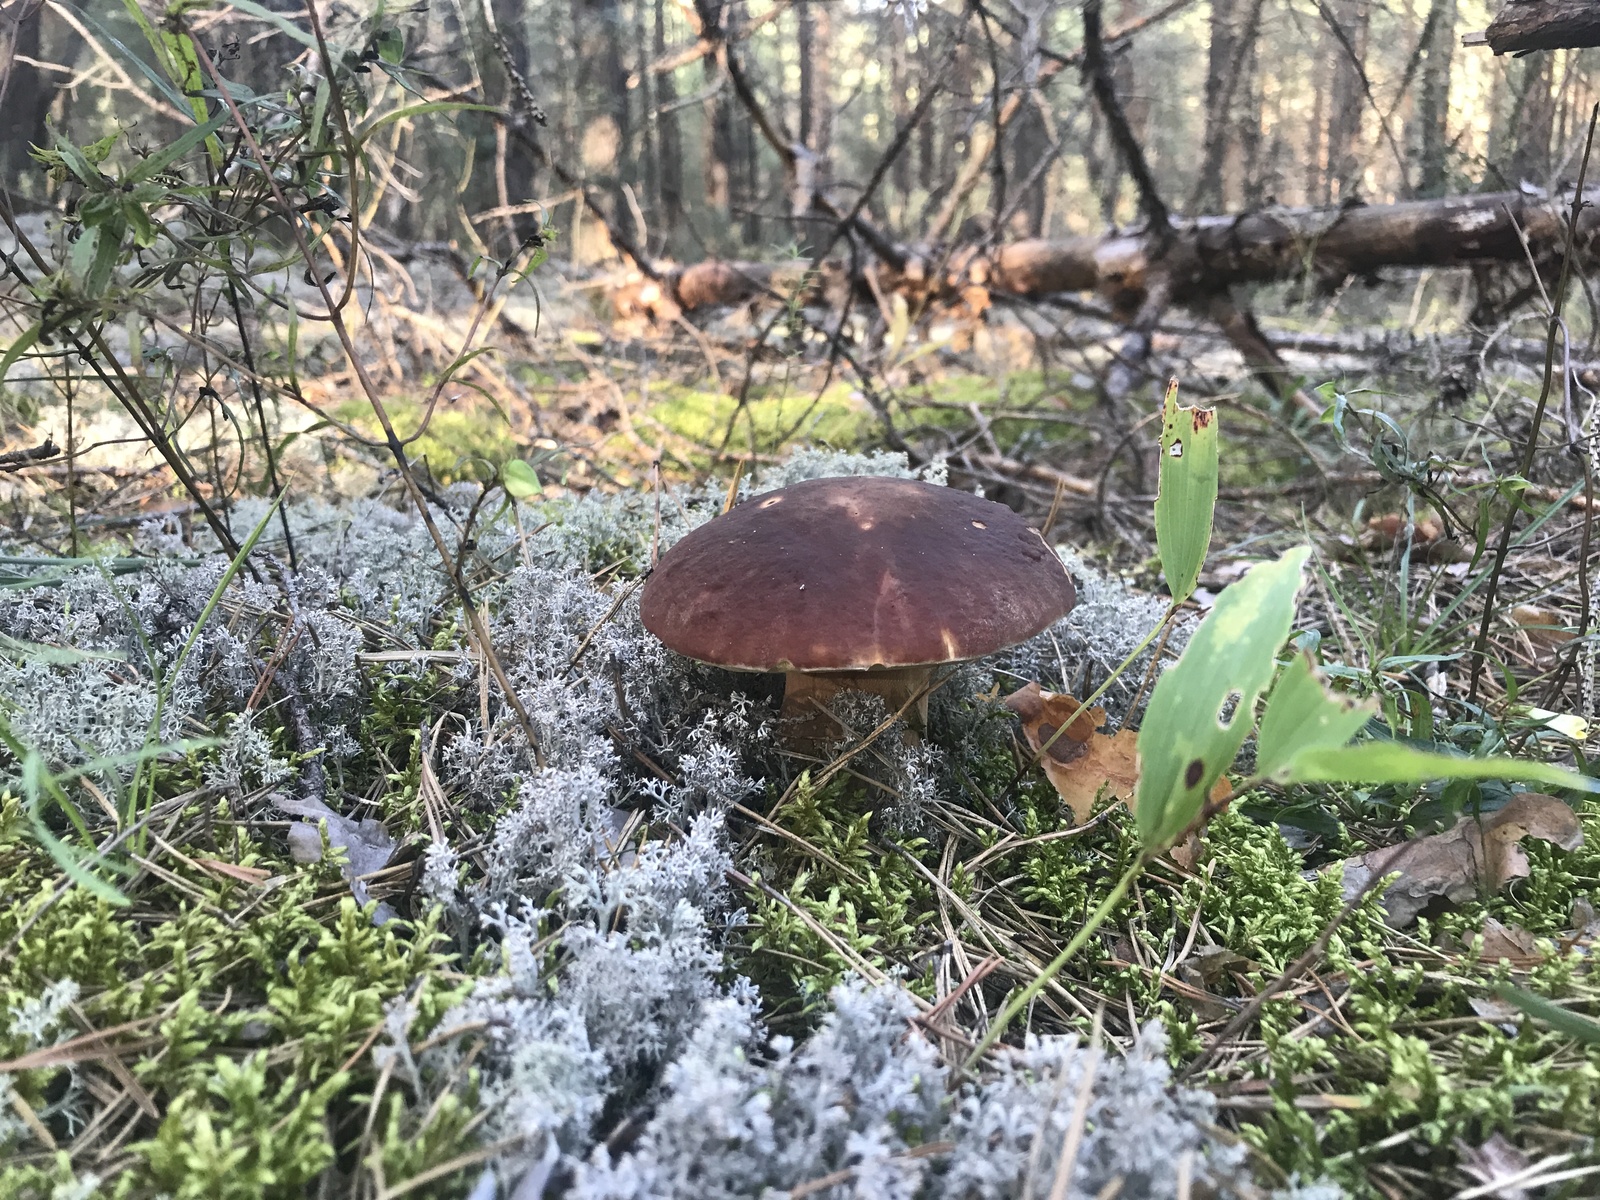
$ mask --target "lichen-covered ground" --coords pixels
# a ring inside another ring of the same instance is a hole
[[[934,695],[929,739],[914,751],[891,733],[812,761],[778,748],[771,681],[704,668],[669,653],[640,628],[635,587],[652,551],[721,509],[725,487],[508,504],[461,484],[436,509],[492,621],[494,643],[530,719],[542,767],[475,651],[421,523],[382,502],[288,508],[293,549],[273,517],[251,562],[224,588],[226,559],[142,530],[143,561],[9,562],[0,598],[0,1074],[0,1197],[861,1197],[1434,1196],[1471,1186],[1489,1145],[1575,1169],[1596,1162],[1600,1051],[1499,1005],[1488,992],[1514,965],[1487,963],[1479,935],[1499,924],[1538,939],[1513,973],[1527,988],[1593,1010],[1593,895],[1600,880],[1600,805],[1581,808],[1586,844],[1571,853],[1529,841],[1530,877],[1396,932],[1370,901],[1339,929],[1313,967],[1201,1073],[1176,1079],[1248,998],[1310,947],[1344,903],[1338,881],[1312,869],[1406,831],[1427,795],[1379,790],[1245,796],[1212,826],[1198,857],[1161,861],[1028,1014],[1029,1033],[967,1078],[956,1070],[1009,991],[1029,980],[1105,895],[1136,851],[1122,808],[1077,827],[1042,777],[1020,775],[1015,723],[997,699],[1030,679],[1067,691],[1124,657],[1165,607],[1071,558],[1085,602],[1062,624],[1007,655],[960,669]],[[845,471],[905,472],[903,459],[800,453],[743,490]],[[1106,699],[1114,720],[1135,720],[1142,663]],[[864,738],[881,716],[865,703],[845,712]],[[1593,1177],[1578,1177],[1541,1194],[1592,1196]],[[242,534],[266,511],[245,503],[231,517]]]

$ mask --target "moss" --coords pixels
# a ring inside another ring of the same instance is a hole
[[[360,1134],[373,1079],[371,1048],[388,1006],[403,998],[415,1011],[410,1036],[424,1036],[462,995],[465,977],[453,971],[432,914],[379,926],[349,896],[332,863],[299,868],[236,826],[214,839],[202,832],[216,814],[196,806],[183,814],[198,837],[180,842],[167,880],[141,889],[138,910],[118,909],[75,888],[55,898],[52,879],[41,878],[15,838],[17,805],[9,798],[0,805],[0,868],[15,900],[0,908],[0,941],[10,939],[27,920],[32,927],[0,965],[0,1007],[14,1007],[52,982],[70,978],[80,986],[79,1010],[96,1029],[130,1025],[137,1049],[123,1060],[163,1115],[152,1136],[127,1148],[134,1157],[107,1194],[123,1197],[299,1197]],[[419,1134],[413,1112],[407,1134],[385,1134],[390,1184],[458,1156],[472,1144],[467,1120],[454,1108],[432,1114]],[[63,1143],[74,1135],[69,1109],[56,1103],[72,1076],[65,1067],[19,1072],[12,1083]],[[35,1163],[0,1174],[0,1196],[46,1196],[59,1181],[58,1169]],[[202,869],[197,858],[263,868],[272,876],[256,888]],[[0,1060],[30,1049],[15,1037],[0,1036]]]
[[[760,890],[749,894],[750,917],[741,964],[771,997],[796,996],[799,1014],[809,1013],[852,969],[852,964],[816,926],[884,973],[904,972],[906,984],[923,995],[930,995],[931,975],[913,961],[926,939],[926,923],[936,910],[933,888],[903,856],[875,844],[870,831],[873,815],[860,788],[840,779],[819,790],[803,779],[782,811],[783,826],[795,835],[768,845],[768,865],[757,877],[784,897],[781,901]],[[912,838],[896,842],[905,855],[925,861],[930,847],[924,839]],[[779,998],[772,1011],[783,1015],[791,1007]]]
[[[672,384],[654,390],[643,416],[699,447],[715,450],[725,448],[735,455],[751,451],[768,455],[793,442],[849,447],[862,444],[870,435],[874,419],[868,405],[840,381],[817,396],[798,388],[758,389],[741,404],[740,398],[717,391],[704,391]],[[697,465],[710,465],[709,457]]]
[[[523,454],[504,416],[491,402],[480,397],[441,401],[420,437],[407,443],[412,461],[424,460],[432,477],[442,483],[492,478],[500,465]],[[395,396],[385,399],[385,407],[401,440],[414,437],[426,414],[426,397]],[[336,407],[335,416],[371,437],[381,438],[382,432],[367,401],[353,398]]]

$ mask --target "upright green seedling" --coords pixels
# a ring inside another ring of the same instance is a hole
[[[1218,489],[1219,459],[1219,434],[1215,410],[1177,406],[1177,379],[1171,380],[1164,398],[1158,491],[1154,514],[1158,550],[1164,575],[1174,606],[1192,596],[1208,551]]]
[[[1256,701],[1273,679],[1276,652],[1288,636],[1309,547],[1297,547],[1275,562],[1258,564],[1220,596],[1212,611],[1200,624],[1179,662],[1160,676],[1153,691],[1139,737],[1139,775],[1135,811],[1141,843],[1150,852],[1166,848],[1199,817],[1209,792],[1253,728]]]

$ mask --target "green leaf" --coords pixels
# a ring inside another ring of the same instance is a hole
[[[1344,746],[1360,731],[1377,709],[1371,702],[1355,703],[1328,691],[1322,683],[1308,654],[1296,654],[1281,675],[1269,699],[1259,727],[1256,771],[1261,778],[1276,779],[1291,767],[1296,756],[1309,751]]]
[[[404,35],[397,29],[390,27],[378,31],[373,40],[374,47],[383,63],[398,64],[403,61],[405,53]]]
[[[467,111],[497,113],[503,111],[496,106],[473,103],[450,101],[434,101],[416,103],[383,114],[362,127],[357,133],[356,140],[358,145],[362,145],[379,129],[402,119],[440,112],[463,112]]]
[[[1378,784],[1408,784],[1440,779],[1499,779],[1588,792],[1600,792],[1600,781],[1551,764],[1507,757],[1471,758],[1420,750],[1402,743],[1390,741],[1372,741],[1350,746],[1313,748],[1299,753],[1278,776],[1279,782],[1336,782]]]
[[[1139,777],[1135,808],[1141,843],[1156,851],[1172,843],[1199,815],[1212,786],[1231,763],[1254,724],[1254,703],[1273,677],[1278,649],[1288,637],[1310,547],[1296,547],[1275,562],[1259,564],[1223,592],[1210,614],[1201,622],[1179,662],[1161,675],[1154,689],[1139,737]],[[1226,724],[1222,716],[1233,700]]]
[[[20,774],[24,800],[23,807],[34,837],[69,880],[116,907],[126,907],[131,902],[119,890],[89,870],[80,851],[55,837],[40,815],[40,807],[45,794],[50,793],[86,840],[88,835],[81,818],[55,782],[48,774],[38,753],[23,747],[16,741],[8,726],[0,725],[0,739],[20,762]]]
[[[160,30],[154,27],[142,11],[137,0],[123,0],[123,5],[130,17],[144,34],[154,53],[159,64],[177,90],[184,98],[183,102],[199,124],[209,119],[205,100],[198,95],[204,84],[204,78],[192,40],[187,35],[164,25]]]
[[[164,696],[170,681],[179,677],[185,660],[196,644],[203,629],[234,578],[247,561],[250,554],[283,501],[286,493],[280,493],[263,514],[227,567],[200,613],[175,661],[165,673],[161,689]]]
[[[316,37],[280,12],[275,12],[254,0],[229,0],[229,6],[239,11],[255,17],[273,26],[280,32],[310,49],[317,50]]]
[[[525,500],[542,493],[542,486],[536,472],[526,463],[520,460],[510,460],[501,469],[502,484],[509,495],[519,500]]]
[[[151,178],[173,163],[181,159],[232,119],[229,109],[223,108],[211,119],[188,130],[175,141],[141,162],[126,178],[127,182],[138,183]]]
[[[1158,493],[1154,512],[1158,549],[1167,586],[1175,604],[1184,600],[1194,592],[1209,546],[1218,487],[1218,429],[1214,410],[1176,405],[1177,381],[1170,382],[1164,401]]]
[[[120,254],[127,223],[119,208],[114,216],[84,230],[72,247],[69,259],[86,295],[94,299],[102,296],[108,288]]]
[[[42,324],[36,323],[15,339],[0,358],[0,382],[3,382],[9,371],[22,355],[38,341],[42,331]]]
[[[1600,1023],[1582,1015],[1563,1008],[1546,998],[1503,982],[1490,989],[1499,998],[1566,1035],[1589,1045],[1600,1045]]]

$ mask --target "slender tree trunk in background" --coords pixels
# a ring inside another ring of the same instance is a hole
[[[831,135],[832,131],[831,68],[833,49],[831,16],[829,0],[798,0],[799,108],[799,141],[813,153],[817,188],[826,190],[831,172]],[[794,231],[801,243],[810,242],[819,231],[809,220],[799,220]]]
[[[917,140],[918,174],[918,184],[925,194],[931,193],[935,185],[938,160],[936,145],[937,121],[925,120],[919,125]],[[915,56],[919,77],[925,80],[933,78],[930,68],[927,35],[925,25],[918,33],[918,43]]]
[[[1425,197],[1443,196],[1447,192],[1449,139],[1448,126],[1452,60],[1456,39],[1455,31],[1457,12],[1456,0],[1432,0],[1426,23],[1429,35],[1422,69],[1416,119],[1420,129],[1420,162],[1419,195]]]
[[[1364,149],[1360,137],[1367,101],[1362,81],[1370,26],[1370,0],[1324,0],[1327,12],[1337,24],[1339,30],[1329,29],[1329,50],[1335,62],[1328,118],[1329,200],[1349,201],[1359,193]]]
[[[1506,173],[1512,185],[1525,181],[1544,185],[1552,167],[1551,140],[1554,115],[1554,100],[1551,87],[1551,54],[1536,53],[1519,60],[1513,70],[1520,66],[1521,76],[1514,84],[1514,107],[1510,128],[1513,141]]]
[[[663,209],[660,184],[661,162],[658,119],[657,78],[651,70],[655,44],[651,6],[636,2],[633,7],[634,23],[634,44],[637,53],[634,73],[637,78],[638,113],[634,122],[635,136],[634,160],[639,182],[635,188],[636,198],[649,223],[649,237],[640,239],[645,251],[652,254],[659,250]]]
[[[1155,165],[1149,134],[1151,109],[1150,92],[1144,85],[1132,55],[1125,52],[1114,56],[1112,62],[1112,74],[1117,93],[1122,101],[1124,111],[1135,137],[1145,149],[1147,158]],[[1142,14],[1141,0],[1125,0],[1120,9],[1117,27],[1125,26],[1137,20]],[[1118,191],[1121,182],[1119,168]]]
[[[888,99],[896,130],[903,127],[911,112],[912,102],[907,90],[912,86],[912,76],[908,69],[906,48],[907,36],[899,14],[892,5],[886,5],[882,13],[881,38],[889,46],[889,62]],[[900,199],[902,213],[910,213],[905,203],[912,187],[913,154],[902,152],[892,164],[890,180]]]
[[[611,194],[611,216],[622,228],[631,225],[632,219],[621,185],[633,179],[633,164],[629,161],[632,138],[626,68],[622,52],[625,41],[620,0],[574,0],[579,39],[577,69],[577,91],[590,117],[581,132],[584,175],[605,185]]]
[[[1192,214],[1220,207],[1222,200],[1222,166],[1232,131],[1230,102],[1234,86],[1232,71],[1237,38],[1234,28],[1235,10],[1241,0],[1212,0],[1209,27],[1210,32],[1204,93],[1204,128],[1201,165],[1189,208]]]
[[[1329,184],[1328,157],[1326,144],[1327,124],[1327,92],[1325,87],[1312,88],[1313,104],[1311,120],[1306,134],[1305,175],[1305,201],[1309,204],[1324,204],[1328,202]],[[1313,78],[1324,78],[1330,62],[1329,44],[1334,40],[1325,29],[1315,41]],[[1335,44],[1333,52],[1339,53]]]
[[[721,82],[722,87],[703,102],[703,125],[705,173],[705,198],[708,208],[727,217],[731,198],[732,143],[733,139],[731,102],[726,93],[726,85],[721,68],[710,55],[703,60],[703,77],[708,88]]]
[[[1044,117],[1034,99],[1024,100],[1012,123],[1011,137],[1013,156],[1012,178],[1020,183],[1028,179],[1034,167],[1050,153],[1051,143]],[[1003,236],[1038,237],[1042,235],[1047,201],[1047,190],[1050,176],[1047,170],[1028,188],[1017,214],[1022,227],[1001,232]]]
[[[683,142],[678,121],[676,85],[673,71],[666,71],[657,76],[654,94],[655,109],[652,121],[658,158],[657,192],[659,205],[657,219],[661,225],[661,241],[670,254],[676,239],[683,208]],[[666,51],[665,22],[665,0],[655,0],[653,7],[652,58],[660,58]]]
[[[1023,32],[1017,46],[1017,53],[1021,64],[1020,95],[1016,97],[1018,106],[1007,131],[1011,149],[1010,177],[1018,188],[1026,186],[1026,193],[1006,199],[1007,204],[1018,205],[1016,218],[1022,225],[1009,232],[1028,237],[1037,237],[1043,234],[1048,208],[1049,169],[1045,169],[1030,185],[1035,168],[1050,156],[1053,144],[1051,114],[1040,105],[1042,94],[1039,85],[1044,24],[1050,9],[1049,0],[1034,0],[1026,5],[1020,0],[1012,0],[1012,7],[1024,20]]]
[[[735,176],[736,188],[733,203],[741,215],[741,235],[746,245],[757,245],[763,241],[760,142],[753,123],[741,120],[737,125],[737,160],[739,168]]]
[[[1229,208],[1243,208],[1259,202],[1263,129],[1263,94],[1259,67],[1261,25],[1264,0],[1250,0],[1249,18],[1240,34],[1238,79],[1232,107],[1235,115],[1235,134],[1224,159],[1222,185],[1223,204]]]
[[[50,134],[45,124],[56,98],[56,80],[66,80],[67,75],[58,75],[18,60],[28,58],[73,67],[83,49],[83,40],[46,8],[15,3],[0,10],[0,70],[10,60],[11,76],[0,81],[3,91],[0,110],[6,116],[0,122],[0,186],[10,190],[14,202],[41,202],[45,196],[45,173],[29,154],[29,147],[50,145]],[[14,57],[8,50],[14,37]]]

